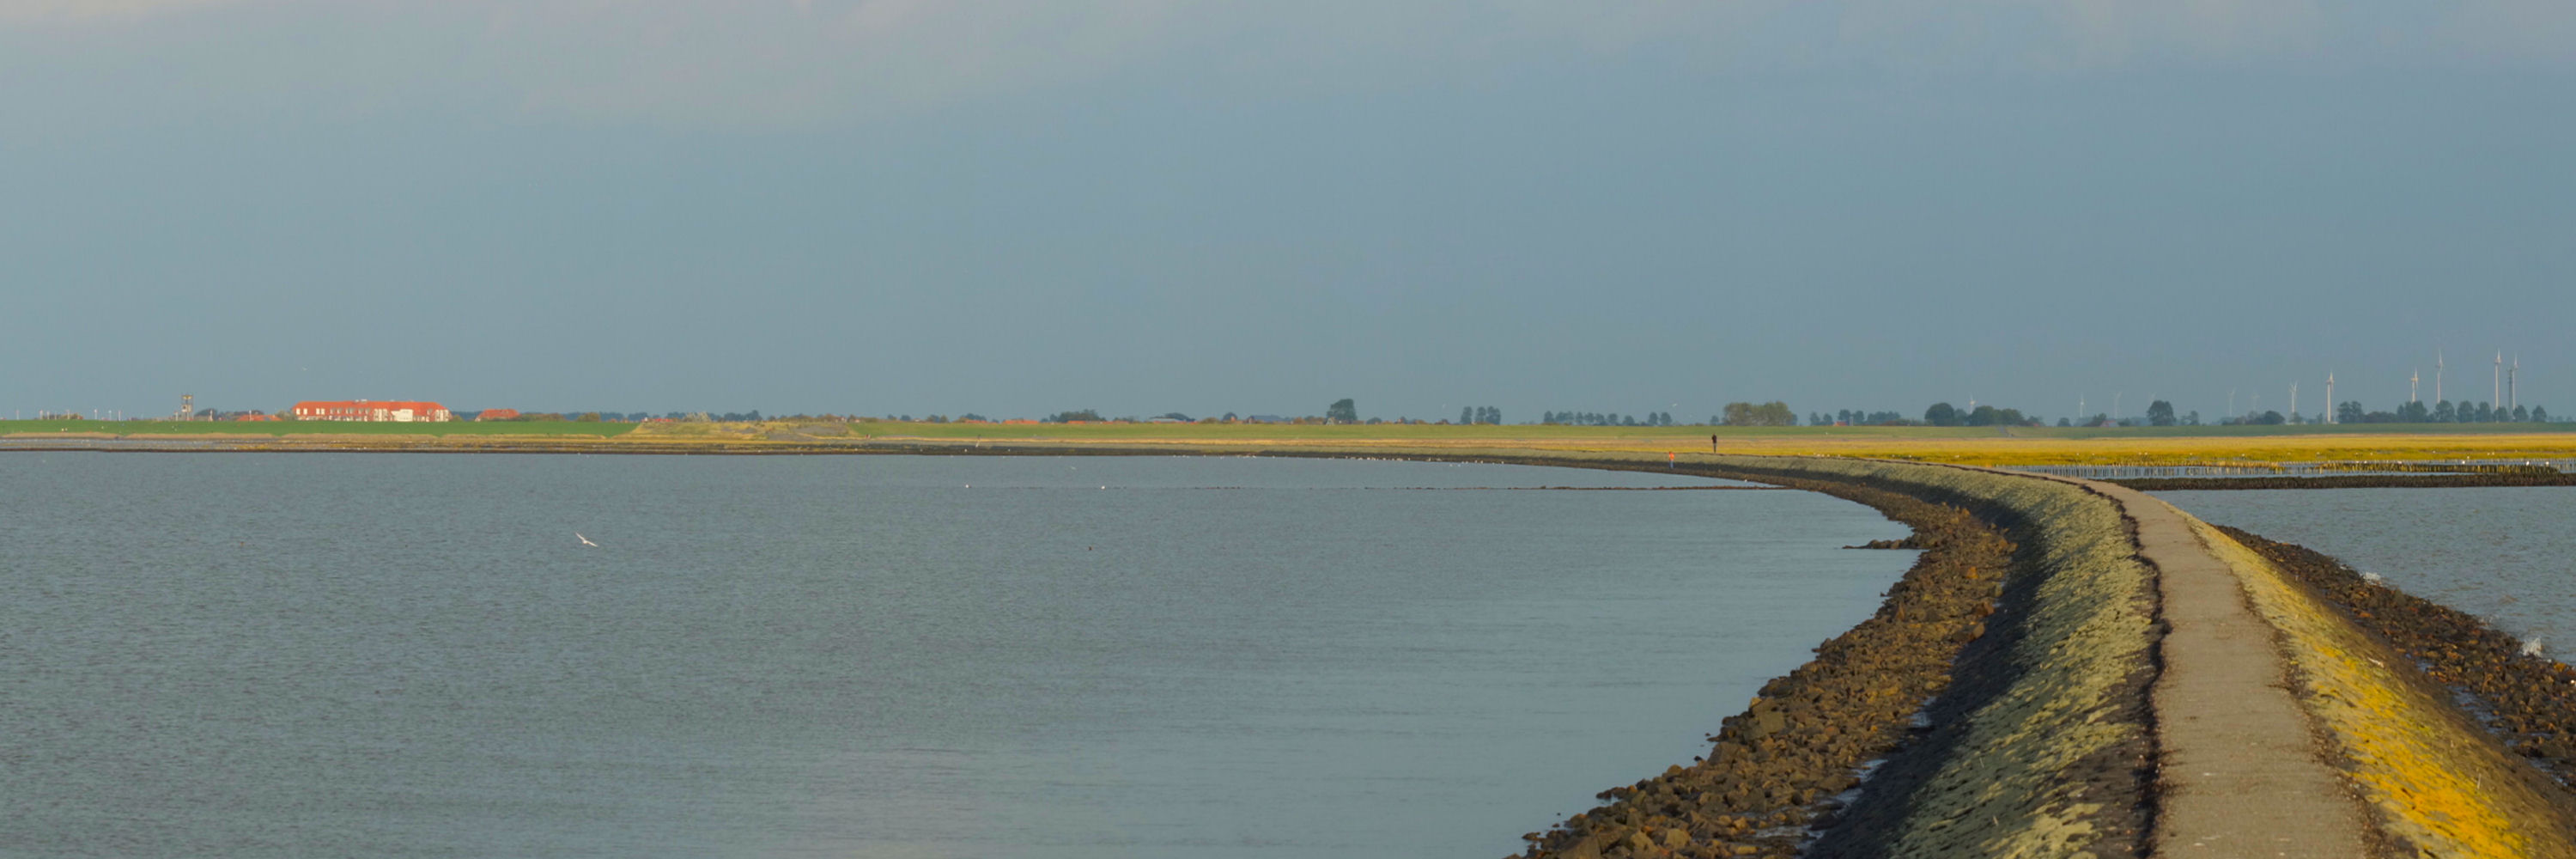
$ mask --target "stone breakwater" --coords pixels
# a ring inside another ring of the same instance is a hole
[[[2152,750],[2146,694],[2156,634],[2147,568],[2137,560],[2116,505],[2073,484],[1935,466],[1857,461],[1712,457],[1679,470],[1812,489],[1871,504],[1916,527],[1926,550],[1874,617],[1818,649],[1818,659],[1767,685],[1745,711],[1722,721],[1709,756],[1604,794],[1607,804],[1527,837],[1529,857],[1904,856],[2143,856],[2152,806]],[[1863,784],[1862,766],[1883,757]]]
[[[2192,478],[2124,478],[2103,481],[2142,491],[2295,489],[2374,488],[2436,488],[2576,486],[2576,474],[2546,469],[2520,471],[2448,474],[2403,474]]]

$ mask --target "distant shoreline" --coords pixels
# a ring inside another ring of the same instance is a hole
[[[2302,465],[2576,462],[2576,425],[2415,425],[2368,431],[2338,427],[2012,428],[2009,434],[1992,427],[1597,427],[1554,425],[1318,424],[995,424],[864,422],[663,423],[541,422],[410,424],[217,423],[0,421],[0,451],[228,452],[549,453],[656,455],[867,455],[871,454],[1120,455],[1151,453],[1182,455],[1435,455],[1517,452],[1584,457],[1617,455],[1686,462],[1721,455],[1831,457],[1990,466],[2163,467],[2270,470]],[[2277,487],[2360,485],[2338,476],[2313,484],[2279,483]],[[2393,480],[2385,486],[2452,485],[2461,481]]]

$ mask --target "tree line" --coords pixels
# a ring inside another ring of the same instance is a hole
[[[1558,411],[1543,412],[1541,423],[1551,425],[1596,426],[1672,426],[1676,424],[1671,414],[1663,412],[1651,412],[1642,416],[1632,414],[1624,415],[1612,412]]]
[[[2388,411],[2370,411],[2360,401],[2348,401],[2335,405],[2335,418],[2338,423],[2469,423],[2548,422],[2553,420],[2544,407],[2527,407],[2518,405],[2508,408],[2500,408],[2484,402],[2454,404],[2446,399],[2428,406],[2420,401],[2410,401]]]

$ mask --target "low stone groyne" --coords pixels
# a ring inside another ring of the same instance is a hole
[[[1551,831],[1529,834],[1533,855],[1786,856],[1799,849],[1810,827],[1830,823],[1837,796],[1856,786],[1861,765],[1905,745],[1921,704],[1949,685],[1951,664],[1962,646],[1979,637],[1998,600],[2016,549],[2003,534],[1963,510],[1880,490],[1819,484],[1811,487],[1870,504],[1914,529],[1910,545],[1924,550],[1875,615],[1819,647],[1815,660],[1765,685],[1746,712],[1725,720],[1707,757],[1601,794],[1607,805],[1574,817]]]
[[[2451,488],[2576,486],[2576,474],[2549,470],[2445,474],[2391,474],[2190,478],[2123,478],[2103,481],[2143,491],[2371,488]]]

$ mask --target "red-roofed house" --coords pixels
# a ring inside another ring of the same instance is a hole
[[[357,401],[302,401],[293,406],[292,415],[296,420],[326,420],[372,422],[445,422],[453,419],[449,411],[439,403],[426,401]]]

